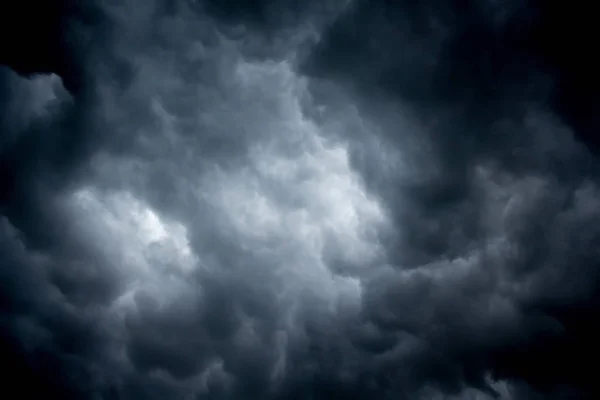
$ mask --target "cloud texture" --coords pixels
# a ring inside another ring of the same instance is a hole
[[[596,142],[597,78],[592,60],[585,61],[572,47],[589,45],[586,9],[555,10],[532,1],[292,1],[133,0],[80,2],[76,1],[10,2],[0,10],[0,350],[4,390],[21,398],[132,399],[591,399],[600,395],[593,366],[598,353],[596,317],[599,309],[600,182]],[[570,45],[558,43],[554,29],[576,23],[559,38]]]

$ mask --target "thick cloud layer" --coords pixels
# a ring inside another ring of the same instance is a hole
[[[0,348],[4,391],[23,398],[52,397],[70,399],[589,399],[599,397],[593,366],[598,351],[596,317],[599,307],[600,185],[595,141],[598,79],[590,61],[586,9],[555,10],[538,2],[440,1],[233,1],[143,0],[80,2],[54,0],[3,5],[0,14]]]

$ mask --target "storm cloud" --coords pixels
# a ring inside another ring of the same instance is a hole
[[[600,396],[593,367],[598,353],[596,316],[599,310],[600,180],[597,141],[598,78],[592,53],[591,11],[574,3],[560,11],[536,1],[292,1],[135,0],[78,2],[53,0],[12,2],[0,6],[0,356],[5,396],[77,399],[591,399]]]

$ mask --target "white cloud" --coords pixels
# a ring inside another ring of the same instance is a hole
[[[301,310],[309,299],[318,303],[321,309],[335,311],[342,307],[360,305],[362,276],[385,256],[377,240],[377,231],[389,228],[384,207],[366,189],[351,164],[349,145],[343,139],[345,126],[369,129],[355,109],[335,114],[335,120],[316,121],[307,116],[306,107],[313,107],[306,78],[299,76],[290,62],[248,61],[242,57],[231,42],[223,40],[221,49],[210,49],[217,57],[203,63],[226,64],[226,68],[219,68],[218,82],[207,80],[190,81],[172,71],[172,64],[149,59],[131,87],[144,89],[144,98],[131,98],[126,101],[141,102],[152,121],[148,125],[136,126],[136,116],[121,113],[116,101],[107,115],[127,135],[135,135],[134,147],[118,155],[98,154],[92,162],[92,168],[104,192],[83,187],[72,196],[82,219],[104,250],[131,272],[132,286],[121,302],[130,301],[135,291],[145,289],[163,300],[187,291],[185,277],[192,275],[201,281],[196,269],[218,274],[235,269],[236,278],[252,286],[256,278],[272,280],[264,289],[276,294],[277,306],[290,324],[294,324],[294,310]],[[232,266],[230,256],[225,249],[240,253],[239,265]],[[168,193],[160,193],[156,185],[169,187]]]
[[[73,193],[71,200],[82,234],[87,234],[105,254],[114,265],[121,270],[128,280],[128,289],[116,304],[130,304],[137,290],[144,290],[154,294],[159,301],[166,300],[172,296],[176,296],[186,285],[185,279],[199,262],[190,246],[187,237],[187,229],[179,222],[170,220],[160,215],[148,205],[128,192],[103,193],[92,188],[83,188]]]

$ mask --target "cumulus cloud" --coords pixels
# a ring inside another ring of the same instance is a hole
[[[463,7],[432,1],[420,4],[371,1],[281,2],[134,1],[90,3],[86,8],[68,1],[52,1],[33,17],[24,6],[7,6],[3,16],[22,22],[10,32],[3,26],[0,54],[0,271],[0,345],[7,389],[23,397],[48,396],[71,399],[362,399],[366,398],[453,399],[594,398],[598,392],[591,367],[597,346],[594,318],[598,305],[597,240],[600,214],[597,155],[586,131],[593,123],[552,99],[571,93],[577,80],[558,81],[576,70],[556,52],[550,57],[542,36],[554,14],[527,4],[472,1]],[[40,20],[39,31],[25,38],[22,23]]]

